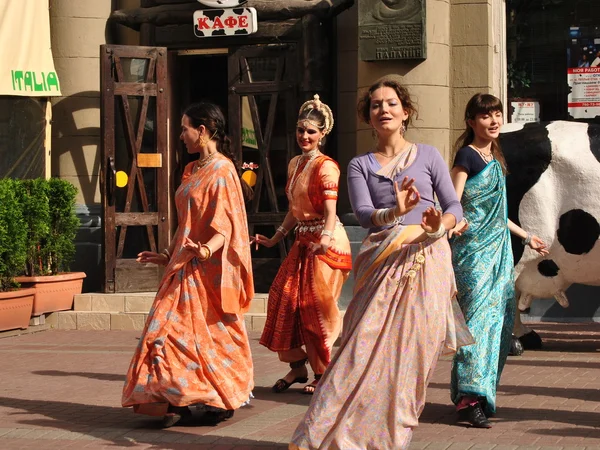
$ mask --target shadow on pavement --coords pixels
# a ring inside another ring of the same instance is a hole
[[[100,380],[105,381],[115,381],[124,382],[126,377],[125,375],[117,374],[100,373],[82,372],[68,372],[56,370],[42,370],[40,371],[32,371],[31,373],[35,375],[47,376],[62,377],[67,377],[74,376]]]
[[[494,421],[500,423],[513,422],[517,423],[524,420],[540,420],[573,425],[579,427],[591,427],[586,429],[586,433],[595,432],[600,438],[600,413],[584,411],[574,411],[539,408],[530,408],[498,407],[498,413],[494,417]],[[427,403],[419,420],[421,423],[453,425],[463,427],[463,425],[457,423],[454,406],[449,404]],[[533,433],[537,434],[537,430],[529,430],[528,433]],[[546,434],[546,430],[540,430],[540,434]]]
[[[558,398],[575,399],[589,401],[600,402],[600,392],[598,389],[586,388],[574,388],[535,386],[525,385],[519,386],[515,385],[501,384],[497,389],[497,393],[502,393],[505,397],[502,401],[505,403],[511,401],[510,396],[531,395],[549,398]],[[449,385],[444,383],[430,383],[428,386],[429,389],[435,388],[449,391]],[[600,413],[596,414],[600,417]],[[521,409],[514,409],[518,411]],[[600,425],[600,420],[598,421]]]
[[[293,384],[288,390],[278,394],[273,392],[270,387],[260,386],[255,386],[253,390],[253,394],[255,398],[265,401],[271,401],[280,404],[291,404],[308,406],[311,400],[312,396],[303,394],[301,392],[305,384]]]
[[[6,414],[14,416],[23,415],[23,419],[17,423],[38,428],[60,430],[82,434],[98,439],[106,445],[107,441],[121,448],[133,447],[139,444],[150,445],[146,449],[180,450],[184,444],[193,444],[189,448],[200,449],[224,445],[233,447],[246,446],[264,449],[285,449],[288,445],[264,440],[258,441],[249,439],[230,437],[225,433],[220,435],[219,430],[225,429],[239,421],[235,417],[216,426],[177,426],[167,429],[160,428],[161,418],[151,418],[134,414],[130,408],[90,405],[57,401],[24,400],[16,398],[0,397],[0,407],[12,409]],[[59,439],[70,439],[67,435]]]
[[[597,439],[600,438],[600,429],[579,427],[577,428],[560,428],[538,429],[531,429],[530,432],[537,434],[544,435],[548,435],[564,437],[577,438],[593,438]],[[593,447],[586,447],[591,449]]]
[[[537,360],[525,360],[518,357],[512,357],[508,359],[507,365],[511,366],[516,365],[524,366],[541,367],[550,367],[573,368],[577,368],[600,369],[600,362],[578,361],[569,361],[565,360],[559,361],[555,360],[551,361]]]

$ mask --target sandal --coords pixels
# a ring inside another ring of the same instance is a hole
[[[309,380],[307,376],[301,376],[295,378],[290,382],[286,381],[284,378],[278,379],[272,387],[272,391],[276,393],[281,393],[287,390],[292,384],[299,383],[305,383]],[[290,368],[295,369],[303,367],[306,363],[308,359],[304,359],[299,361],[293,362],[289,364]]]
[[[319,381],[321,379],[322,375],[322,374],[317,375],[316,373],[315,375],[315,379],[309,384],[305,386],[302,392],[303,394],[308,395],[313,395],[315,391]]]

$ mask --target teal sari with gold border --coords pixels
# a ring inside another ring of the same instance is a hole
[[[493,160],[478,174],[467,180],[461,201],[465,217],[469,224],[468,230],[460,236],[451,239],[452,256],[458,291],[457,299],[476,344],[459,349],[454,358],[451,377],[451,398],[456,405],[463,396],[474,396],[479,398],[487,416],[496,412],[496,390],[509,351],[516,307],[513,271],[514,267],[508,223],[505,177],[498,161]]]

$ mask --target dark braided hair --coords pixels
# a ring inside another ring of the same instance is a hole
[[[305,108],[300,112],[297,121],[299,125],[303,120],[309,120],[317,123],[319,131],[324,131],[325,127],[325,117],[323,113],[317,109]],[[320,149],[325,146],[326,138],[324,135],[319,144]]]
[[[241,172],[240,164],[232,150],[231,141],[225,130],[226,124],[224,115],[220,107],[212,102],[202,101],[190,105],[185,109],[183,114],[189,118],[191,124],[195,129],[203,125],[207,130],[208,134],[212,140],[216,141],[216,146],[218,151],[232,161],[239,176]],[[252,200],[253,195],[253,190],[240,176],[243,194],[246,201]]]

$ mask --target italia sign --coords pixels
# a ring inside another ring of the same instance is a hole
[[[32,92],[52,92],[59,93],[60,91],[58,78],[55,72],[11,70],[11,78],[13,91],[23,93],[27,91]]]
[[[256,9],[251,7],[245,8],[238,8],[214,9],[207,9],[195,11],[193,16],[194,26],[194,32],[197,37],[209,37],[232,36],[248,35],[256,32],[258,28],[257,14]]]

